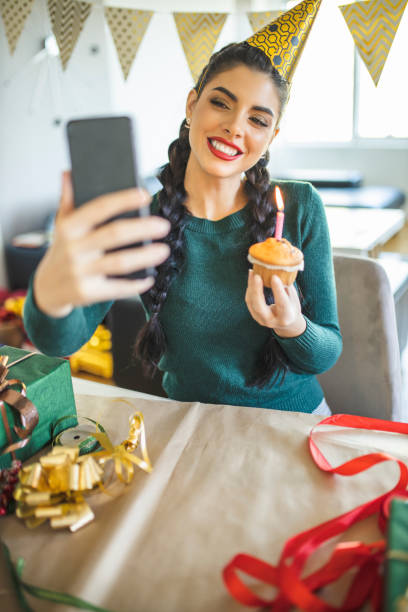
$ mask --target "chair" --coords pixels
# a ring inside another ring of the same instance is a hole
[[[326,399],[333,413],[345,413],[391,420],[405,420],[402,408],[402,391],[401,368],[394,300],[387,274],[381,265],[373,259],[343,255],[334,255],[334,264],[337,292],[340,328],[343,336],[343,351],[337,363],[328,371],[318,377],[324,391]]]
[[[113,377],[117,386],[140,391],[144,393],[167,397],[161,385],[162,374],[157,371],[152,380],[144,375],[141,363],[134,355],[135,338],[147,319],[140,299],[136,297],[117,300],[113,305],[107,319],[107,323],[112,333],[112,348],[114,368]]]

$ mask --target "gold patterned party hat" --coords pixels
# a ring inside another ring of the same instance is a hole
[[[252,46],[260,48],[269,58],[272,64],[287,81],[291,82],[299,59],[321,3],[321,0],[303,0],[293,8],[283,13],[276,19],[248,38],[246,42]]]

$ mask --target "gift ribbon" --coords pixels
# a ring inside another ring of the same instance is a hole
[[[314,432],[319,425],[333,425],[343,427],[408,434],[408,424],[356,416],[338,414],[324,419],[311,430],[309,437],[309,449],[316,464],[325,472],[349,476],[360,473],[383,461],[395,461],[399,468],[399,478],[397,483],[390,491],[335,518],[303,532],[287,540],[276,566],[246,554],[237,554],[223,570],[223,579],[226,587],[234,598],[247,606],[268,607],[277,612],[288,612],[293,604],[307,612],[329,612],[355,610],[369,599],[374,610],[381,610],[382,566],[385,555],[385,540],[369,544],[358,542],[341,542],[335,548],[329,561],[316,571],[305,577],[300,577],[308,557],[326,541],[340,534],[357,522],[379,511],[379,528],[384,531],[389,512],[390,500],[395,496],[407,497],[408,469],[404,463],[390,454],[381,452],[370,453],[353,459],[335,467],[330,464],[314,441]],[[338,579],[352,568],[356,568],[356,573],[340,607],[331,606],[313,592]],[[238,570],[279,589],[278,595],[273,600],[266,600],[256,595],[243,581],[238,574]]]
[[[128,437],[121,444],[114,446],[106,433],[102,432],[93,432],[93,436],[105,450],[91,454],[103,465],[110,460],[114,460],[115,472],[119,480],[125,484],[129,484],[133,478],[135,465],[147,472],[150,473],[153,469],[147,450],[146,437],[143,416],[141,412],[136,412],[130,418],[130,424]],[[142,454],[142,459],[132,454],[138,446],[139,440]]]
[[[391,550],[386,553],[386,557],[391,560],[397,560],[405,562],[408,562],[408,554],[406,551],[402,550]]]
[[[33,430],[38,423],[39,419],[38,411],[34,405],[26,396],[26,387],[23,382],[17,379],[7,379],[9,368],[16,363],[33,355],[35,353],[31,353],[16,361],[7,367],[8,359],[6,355],[0,356],[0,409],[4,427],[9,445],[1,451],[1,455],[8,453],[12,454],[13,459],[15,459],[15,451],[25,446],[29,441]],[[5,403],[11,406],[19,415],[21,423],[21,427],[15,425],[13,429],[20,440],[13,443],[11,431],[8,421],[6,412]],[[19,392],[11,388],[13,386],[20,386]]]
[[[64,437],[68,433],[77,431],[81,433],[79,427],[80,429],[82,423],[86,424],[86,422],[93,423],[99,432],[106,433],[102,425],[96,421],[88,417],[79,417],[75,414],[61,416],[53,425],[51,430],[52,446],[56,445],[69,446],[64,441]],[[100,448],[100,444],[94,437],[93,433],[89,432],[89,435],[79,442],[77,444],[74,439],[69,443],[70,447],[74,444],[78,447],[80,455],[87,454]],[[55,435],[55,431],[60,424],[65,420],[69,419],[70,420],[74,419],[74,418],[78,420],[78,426],[66,429]]]
[[[0,542],[8,569],[11,576],[16,595],[21,609],[25,612],[35,612],[28,603],[25,596],[24,591],[37,598],[48,601],[73,607],[78,609],[89,610],[95,612],[110,612],[108,609],[99,607],[79,598],[69,594],[34,586],[22,580],[22,573],[24,566],[24,560],[19,557],[15,567],[12,561],[8,547],[2,542]]]

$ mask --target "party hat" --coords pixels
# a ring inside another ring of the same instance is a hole
[[[321,0],[303,0],[293,8],[283,13],[277,18],[245,41],[252,46],[260,48],[269,58],[272,64],[287,81],[292,81],[293,75],[321,3]]]

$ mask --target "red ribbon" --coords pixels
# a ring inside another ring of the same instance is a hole
[[[381,452],[372,453],[355,458],[336,467],[331,466],[312,438],[317,426],[324,425],[334,425],[343,427],[408,434],[408,424],[356,416],[339,414],[323,419],[312,430],[309,436],[309,449],[314,460],[320,469],[329,473],[350,476],[362,472],[379,463],[392,460],[398,464],[400,473],[398,482],[390,491],[335,518],[303,532],[287,540],[276,567],[248,554],[237,554],[223,570],[224,583],[232,596],[244,605],[256,607],[267,607],[277,612],[287,612],[294,605],[307,612],[344,612],[359,609],[365,601],[370,601],[373,610],[380,611],[382,592],[382,564],[384,560],[385,541],[381,540],[370,544],[359,542],[343,542],[336,545],[330,559],[321,568],[305,577],[301,577],[304,566],[310,555],[326,541],[340,534],[357,522],[379,511],[379,528],[384,531],[389,513],[389,504],[392,497],[397,496],[408,497],[408,468],[404,463],[391,455]],[[332,606],[316,595],[315,591],[339,578],[352,568],[356,568],[355,575],[340,607]],[[274,599],[266,600],[255,594],[239,577],[237,570],[279,589],[278,595]]]

